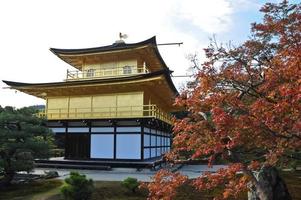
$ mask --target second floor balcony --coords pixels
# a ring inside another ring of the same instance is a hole
[[[67,71],[66,81],[78,80],[93,79],[106,78],[115,77],[128,76],[140,74],[145,74],[149,72],[147,68],[148,67],[142,66],[144,67],[129,66],[126,66],[122,67],[102,68],[93,68],[81,71],[77,70],[72,71],[68,70]]]
[[[167,123],[172,124],[172,116],[162,110],[158,106],[154,105],[132,106],[108,107],[84,108],[73,108],[65,109],[67,108],[55,109],[49,109],[39,112],[38,115],[40,117],[45,117],[49,120],[55,120],[78,119],[103,119],[126,118],[152,118],[159,119]]]

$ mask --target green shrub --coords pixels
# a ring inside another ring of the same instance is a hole
[[[69,177],[65,179],[65,183],[63,187],[61,188],[61,192],[63,195],[65,200],[90,200],[92,195],[93,189],[94,191],[93,180],[91,179],[87,179],[85,175],[82,175],[77,172],[71,172]]]
[[[126,187],[126,188],[134,193],[135,193],[137,188],[138,188],[139,184],[139,183],[136,178],[128,177],[129,178],[124,179],[122,183],[122,185]]]
[[[52,149],[51,152],[51,156],[54,157],[64,157],[65,151],[64,149],[60,149],[56,148],[57,149]]]

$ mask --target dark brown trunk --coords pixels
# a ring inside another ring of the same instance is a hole
[[[257,181],[258,182],[254,184],[254,183],[250,184],[250,191],[248,195],[248,200],[290,200],[292,199],[289,193],[286,185],[283,179],[280,177],[278,172],[276,168],[272,167],[265,167],[255,174],[255,177]]]

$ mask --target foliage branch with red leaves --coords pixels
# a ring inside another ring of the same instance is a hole
[[[172,161],[177,161],[183,157],[183,152],[189,152],[187,159],[208,159],[211,166],[218,159],[226,160],[229,164],[227,168],[221,169],[213,174],[207,173],[192,181],[193,185],[200,190],[210,190],[220,186],[224,186],[224,191],[217,199],[226,199],[230,197],[237,197],[241,191],[247,190],[247,186],[250,182],[262,192],[263,197],[265,191],[261,188],[254,174],[255,171],[267,166],[285,165],[299,156],[301,143],[301,4],[289,4],[286,0],[278,4],[266,3],[261,10],[264,14],[263,23],[253,23],[251,31],[252,37],[241,45],[237,47],[223,47],[212,41],[210,46],[205,51],[207,60],[199,69],[194,84],[187,88],[176,100],[175,105],[186,108],[189,114],[183,119],[175,120],[174,131],[173,150],[167,157]],[[160,171],[149,185],[150,193],[150,199],[172,199],[178,186],[184,183],[188,178],[179,174],[173,175],[168,172]],[[239,171],[242,175],[236,176]]]

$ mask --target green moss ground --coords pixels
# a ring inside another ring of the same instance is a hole
[[[35,195],[42,194],[47,194],[53,190],[60,187],[62,185],[62,181],[55,179],[51,179],[53,180],[36,181],[29,184],[16,185],[0,190],[0,199],[7,200],[33,200]]]

